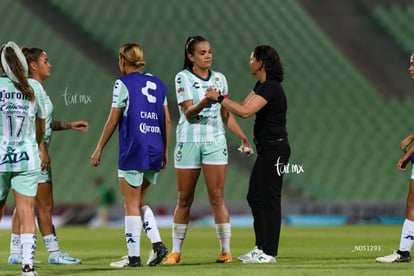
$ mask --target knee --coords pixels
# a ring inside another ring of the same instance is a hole
[[[193,202],[194,196],[195,195],[180,193],[179,194],[177,202],[177,206],[180,208],[190,208]]]
[[[53,213],[52,212],[54,206],[53,201],[40,201],[38,202],[37,203],[37,209],[38,213],[47,214]]]
[[[215,196],[210,196],[209,200],[210,204],[213,208],[219,208],[225,205],[224,198],[222,195],[213,195]]]

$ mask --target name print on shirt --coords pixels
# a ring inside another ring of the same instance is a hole
[[[296,174],[304,173],[304,170],[303,165],[297,164],[285,164],[280,162],[280,156],[279,156],[275,165],[278,175],[280,176],[283,174],[287,174],[291,173]]]
[[[69,90],[69,87],[66,87],[63,95],[62,96],[64,97],[65,105],[67,106],[75,104],[87,104],[92,103],[92,100],[90,96],[86,94],[75,93],[71,93],[67,90]]]

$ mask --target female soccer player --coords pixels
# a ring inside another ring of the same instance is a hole
[[[376,261],[382,263],[405,262],[411,262],[410,250],[411,250],[414,240],[414,164],[413,166],[410,179],[409,190],[406,202],[407,208],[406,214],[406,218],[403,224],[399,247],[398,251],[386,256],[376,258]],[[407,163],[412,159],[414,152],[414,145],[412,145],[407,152],[408,145],[410,145],[414,138],[414,133],[401,140],[400,147],[404,154],[398,162],[397,165],[397,169],[401,171],[405,171]],[[410,63],[408,68],[412,78],[414,79],[414,52],[410,58]]]
[[[49,253],[48,263],[53,264],[80,264],[82,260],[71,257],[68,253],[61,252],[52,220],[52,213],[54,204],[53,200],[52,179],[51,169],[49,166],[39,174],[39,183],[36,198],[37,218],[40,231],[43,237],[44,243]],[[38,48],[28,48],[24,47],[22,49],[27,61],[29,69],[29,76],[41,90],[44,95],[45,101],[44,103],[47,117],[44,141],[46,149],[49,147],[52,131],[71,129],[79,131],[88,131],[88,122],[84,121],[62,122],[53,120],[53,105],[42,85],[43,81],[49,77],[51,66],[46,52]],[[10,250],[10,255],[8,259],[8,264],[16,264],[21,263],[22,258],[21,253],[20,241],[21,241],[19,217],[14,214],[13,217]]]
[[[101,155],[104,147],[111,137],[117,126],[119,126],[119,148],[118,171],[120,189],[124,199],[125,217],[125,235],[129,258],[118,262],[111,263],[111,267],[141,267],[140,248],[140,234],[142,226],[152,241],[153,249],[147,263],[150,267],[159,264],[168,252],[161,240],[152,210],[149,206],[145,205],[144,199],[150,185],[156,183],[159,171],[167,166],[168,146],[170,127],[170,117],[167,104],[167,86],[158,78],[149,74],[144,74],[143,69],[145,63],[142,47],[135,43],[126,43],[119,49],[119,67],[123,76],[115,81],[112,107],[97,146],[91,157],[91,164],[97,167],[100,163]]]
[[[36,230],[34,210],[34,205],[40,171],[41,167],[46,168],[49,162],[47,153],[42,142],[44,134],[45,120],[46,116],[42,99],[42,94],[37,85],[27,79],[28,66],[24,56],[19,47],[13,42],[9,42],[1,47],[1,67],[5,76],[0,78],[0,95],[1,107],[0,134],[1,138],[0,149],[0,207],[2,212],[10,189],[12,188],[16,207],[15,212],[20,220],[22,259],[22,276],[29,276],[37,275],[33,266],[33,262],[36,245]],[[39,149],[43,152],[41,162],[39,158]]]
[[[255,244],[253,250],[237,258],[245,263],[272,263],[276,262],[275,256],[277,255],[281,223],[281,193],[283,181],[283,174],[274,166],[287,164],[290,153],[290,146],[287,139],[286,121],[287,99],[281,83],[284,77],[283,67],[278,53],[273,47],[266,45],[255,47],[250,58],[250,71],[258,80],[253,88],[241,104],[222,97],[215,89],[208,89],[206,95],[209,100],[214,100],[233,113],[243,118],[247,118],[255,114],[256,116],[254,127],[254,141],[256,145],[257,157],[251,174],[247,199],[250,206],[254,220]]]
[[[231,229],[229,213],[224,201],[224,190],[226,167],[228,159],[228,153],[225,135],[224,124],[241,140],[243,148],[251,149],[250,143],[232,115],[228,110],[204,97],[205,92],[209,87],[213,87],[222,93],[221,97],[227,97],[228,91],[227,80],[223,74],[210,69],[212,62],[212,50],[208,41],[200,36],[187,38],[184,50],[184,69],[175,76],[177,101],[179,105],[180,117],[176,132],[175,163],[178,192],[178,198],[173,221],[173,250],[164,263],[173,264],[180,262],[182,245],[187,232],[190,210],[194,197],[195,188],[202,168],[204,175],[210,203],[213,210],[217,233],[220,245],[220,252],[216,262],[221,263],[233,262],[230,250],[230,243]]]

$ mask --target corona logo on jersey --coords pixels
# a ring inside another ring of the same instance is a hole
[[[145,96],[146,96],[148,102],[151,103],[155,103],[157,102],[157,98],[149,93],[149,90],[154,90],[158,89],[156,83],[150,81],[146,81],[146,86],[141,89],[141,93]],[[161,130],[159,126],[155,125],[149,125],[145,122],[143,122],[139,124],[139,126],[140,132],[144,134],[149,133],[161,133]],[[140,111],[140,116],[142,119],[151,120],[156,120],[158,124],[158,118],[157,113],[153,112]]]

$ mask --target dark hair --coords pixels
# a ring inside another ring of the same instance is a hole
[[[31,48],[24,46],[21,49],[23,53],[26,58],[27,62],[29,66],[29,72],[30,70],[30,63],[33,62],[37,62],[40,57],[43,52],[45,51],[39,48]]]
[[[195,50],[195,45],[200,42],[204,41],[208,41],[203,37],[201,36],[190,36],[192,37],[188,37],[185,44],[184,55],[184,60],[183,69],[185,69],[193,66],[193,64],[189,58],[188,57],[189,54],[193,55]]]
[[[26,73],[24,67],[19,58],[16,54],[13,48],[6,45],[2,45],[4,46],[0,49],[1,54],[4,50],[5,56],[5,60],[8,66],[15,77],[15,79],[11,79],[17,89],[21,91],[24,95],[28,96],[29,100],[32,101],[35,97],[34,92],[32,88],[28,82]],[[3,63],[2,65],[3,71],[5,66]],[[17,50],[21,50],[18,47]]]
[[[262,45],[256,47],[253,52],[254,57],[259,61],[262,61],[262,66],[266,70],[266,79],[277,80],[282,83],[284,77],[284,71],[282,63],[278,53],[274,48],[268,45]]]

